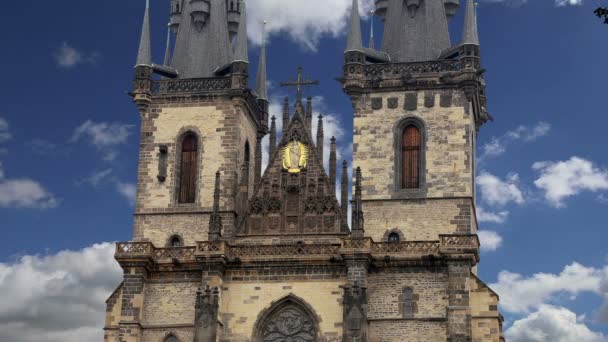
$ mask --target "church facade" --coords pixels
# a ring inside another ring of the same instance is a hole
[[[459,0],[376,0],[376,14],[384,23],[381,49],[363,45],[358,0],[353,0],[341,85],[352,103],[354,130],[352,177],[347,162],[337,162],[335,138],[330,140],[328,160],[324,160],[323,117],[313,118],[313,100],[303,97],[302,86],[315,83],[303,79],[301,68],[296,81],[284,84],[296,87],[296,99],[284,99],[281,128],[268,112],[266,48],[263,44],[254,87],[250,87],[245,1],[239,0],[170,0],[170,22],[165,59],[162,65],[152,63],[149,12],[147,3],[131,95],[141,115],[141,139],[133,240],[117,244],[115,257],[125,272],[123,281],[107,301],[104,342],[352,342],[504,341],[498,295],[476,276],[480,248],[475,207],[475,155],[477,130],[492,117],[487,112],[474,1],[466,0],[462,42],[451,44],[447,23],[459,8]],[[269,135],[268,166],[262,171],[263,138]]]

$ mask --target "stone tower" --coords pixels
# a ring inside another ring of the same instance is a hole
[[[354,0],[344,66],[343,89],[351,98],[354,111],[354,165],[360,167],[363,174],[361,190],[361,210],[365,215],[364,236],[377,241],[439,241],[448,246],[456,240],[475,239],[478,227],[475,209],[475,160],[476,138],[479,128],[491,118],[486,109],[485,84],[481,67],[475,5],[473,0],[466,0],[463,40],[453,46],[449,41],[448,22],[458,8],[458,0],[377,0],[375,13],[384,22],[384,34],[380,51],[363,47],[357,1]],[[449,249],[442,261],[424,256],[409,260],[410,267],[391,268],[389,263],[401,264],[388,258],[386,273],[376,272],[368,274],[369,300],[381,302],[388,298],[374,298],[387,293],[373,290],[389,283],[408,292],[402,295],[418,297],[417,307],[411,317],[444,318],[445,324],[430,320],[388,321],[394,315],[387,312],[375,312],[370,328],[373,333],[379,333],[378,340],[394,340],[386,336],[394,334],[409,336],[422,329],[432,334],[420,340],[438,341],[437,336],[444,336],[450,341],[499,341],[501,337],[501,318],[497,308],[497,296],[475,275],[479,249]]]
[[[303,98],[302,85],[318,83],[304,80],[300,68],[297,81],[283,84],[297,87],[296,101],[284,100],[282,133],[279,137],[275,118],[268,118],[266,43],[262,45],[255,86],[250,88],[245,1],[241,0],[170,0],[170,22],[163,65],[152,63],[149,4],[147,0],[131,95],[141,115],[141,139],[133,240],[117,243],[115,258],[124,270],[124,280],[107,301],[105,342],[250,342],[503,341],[497,295],[474,275],[479,258],[474,191],[475,139],[478,128],[490,118],[486,111],[474,3],[467,0],[464,41],[452,47],[446,21],[456,12],[459,0],[377,0],[377,14],[386,20],[381,51],[362,46],[358,1],[353,1],[342,85],[354,104],[354,156],[353,195],[349,202],[348,164],[344,161],[339,175],[335,138],[330,140],[328,164],[323,159],[324,142],[323,115],[319,115],[317,134],[313,137],[313,98]],[[262,137],[269,135],[269,164],[262,174]],[[352,204],[352,225],[348,227],[348,203]]]

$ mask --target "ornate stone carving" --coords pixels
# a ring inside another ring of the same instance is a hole
[[[314,318],[301,306],[292,300],[287,300],[279,305],[273,310],[271,309],[270,313],[261,323],[258,328],[257,338],[256,342],[318,342],[318,334]]]
[[[217,337],[217,319],[219,307],[219,291],[217,287],[213,291],[207,286],[204,292],[199,289],[196,300],[195,309],[195,325],[194,342],[215,342]]]
[[[363,342],[367,342],[367,297],[366,288],[360,286],[356,281],[353,287],[344,287],[344,303],[343,342],[349,342],[354,341]]]

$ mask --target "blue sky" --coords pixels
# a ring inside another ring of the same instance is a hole
[[[606,94],[608,43],[608,27],[592,14],[594,8],[607,1],[494,0],[480,3],[478,19],[488,94],[488,109],[496,120],[484,126],[479,133],[478,198],[484,247],[479,275],[500,293],[511,341],[608,341],[608,254],[607,243],[608,177]],[[51,304],[29,315],[0,308],[0,340],[29,341],[25,336],[13,337],[8,331],[15,327],[61,339],[98,333],[103,298],[119,276],[111,259],[111,245],[100,243],[130,239],[132,231],[132,199],[136,173],[139,115],[126,92],[130,90],[144,1],[37,1],[7,1],[0,4],[0,35],[3,46],[0,115],[0,226],[4,238],[0,240],[0,290],[40,306],[71,293],[69,303],[82,307],[83,297],[97,298],[84,305],[90,318],[77,327],[63,321],[61,332],[40,323]],[[256,66],[262,19],[269,19],[270,43],[268,54],[270,92],[276,112],[280,97],[293,93],[275,86],[281,81],[293,78],[298,65],[304,67],[306,75],[322,82],[308,93],[316,97],[316,109],[329,116],[326,131],[338,136],[342,157],[350,158],[352,108],[334,78],[340,76],[349,0],[290,2],[274,0],[249,0],[251,66]],[[154,59],[162,62],[167,17],[165,1],[152,0],[152,16]],[[463,8],[450,25],[453,42],[459,41]],[[95,273],[85,272],[69,255],[80,256]],[[40,284],[25,295],[24,279],[36,279]],[[376,46],[380,46],[381,25],[376,19]],[[361,1],[361,9],[369,9],[372,1]],[[363,32],[368,35],[370,22],[366,19]],[[83,314],[74,308],[75,317]]]

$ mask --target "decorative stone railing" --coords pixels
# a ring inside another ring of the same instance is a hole
[[[211,241],[197,242],[196,247],[155,248],[153,244],[148,242],[116,243],[116,259],[125,260],[143,258],[159,262],[187,262],[199,259],[218,257],[230,260],[238,259],[277,258],[287,259],[305,256],[326,258],[360,254],[376,257],[400,257],[421,257],[430,255],[453,254],[467,254],[478,255],[479,241],[477,235],[440,235],[439,241],[408,241],[392,243],[388,242],[375,243],[371,238],[350,238],[342,239],[341,244],[302,244],[304,243],[277,245],[231,245],[224,241]]]
[[[363,66],[363,74],[367,77],[399,78],[408,75],[414,75],[432,73],[436,73],[455,72],[463,69],[463,65],[461,61],[457,60],[436,60],[434,61],[400,63],[372,64]]]
[[[226,91],[231,89],[232,82],[230,77],[215,77],[213,78],[187,79],[165,80],[152,81],[152,94],[158,94],[192,93]]]

